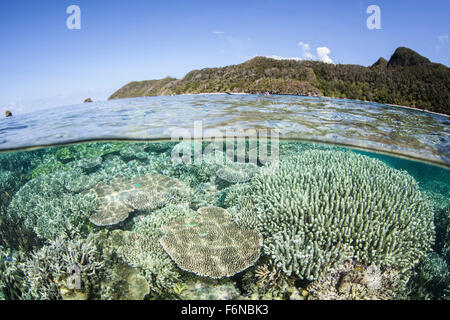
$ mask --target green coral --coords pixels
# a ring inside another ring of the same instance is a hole
[[[36,178],[41,175],[44,175],[49,174],[53,172],[58,169],[63,167],[63,165],[61,162],[57,161],[52,161],[54,162],[44,163],[42,164],[37,167],[33,170],[32,171],[32,178]]]
[[[265,167],[262,172],[251,180],[247,193],[226,202],[249,211],[246,224],[255,224],[264,236],[264,253],[269,256],[289,275],[293,274],[303,279],[313,280],[348,259],[384,267],[394,267],[404,270],[412,268],[430,249],[434,239],[433,213],[426,197],[419,191],[417,182],[406,172],[392,169],[380,161],[350,152],[312,150],[306,151],[300,155],[286,158]]]
[[[76,151],[74,147],[72,146],[69,146],[65,147],[59,147],[56,152],[55,155],[56,159],[61,162],[64,163],[70,162],[71,160],[75,159],[76,153]]]

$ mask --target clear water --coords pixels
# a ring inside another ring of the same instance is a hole
[[[0,120],[0,150],[14,149],[32,146],[58,144],[88,140],[113,139],[153,139],[170,138],[174,128],[189,130],[193,136],[193,122],[201,120],[204,129],[213,128],[220,130],[224,133],[226,129],[242,130],[249,129],[278,129],[281,137],[285,138],[341,144],[413,157],[421,160],[450,165],[450,118],[425,112],[375,103],[338,99],[290,96],[232,95],[190,95],[137,98],[83,104],[46,110]]]
[[[0,120],[0,194],[0,299],[447,299],[449,295],[449,257],[450,183],[448,118],[412,110],[352,101],[284,96],[204,95],[129,99],[81,105]],[[280,141],[272,139],[267,147],[264,140],[236,139],[230,144],[209,140],[179,143],[168,140],[174,128],[185,129],[194,136],[194,122],[200,120],[204,130],[216,128],[227,137],[228,129],[279,129]],[[244,151],[242,159],[237,153],[241,147]],[[256,149],[257,161],[251,156]]]

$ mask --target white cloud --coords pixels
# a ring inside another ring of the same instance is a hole
[[[222,31],[221,31],[213,31],[212,33],[217,35],[221,35],[226,33]]]
[[[265,57],[270,58],[278,60],[295,60],[297,61],[304,60],[298,57],[284,57],[273,55],[271,56],[267,56]]]
[[[311,46],[307,43],[301,41],[297,44],[301,47],[302,53],[301,51],[301,56],[297,57],[285,57],[274,55],[269,56],[265,56],[265,57],[274,59],[279,60],[293,60],[297,61],[308,60],[318,60],[327,63],[334,63],[332,59],[329,56],[331,52],[329,48],[327,47],[320,47],[316,49],[317,53],[317,58],[311,51]],[[259,55],[254,55],[256,56],[250,57],[253,58]]]
[[[310,45],[301,41],[297,44],[302,47],[302,58],[305,59],[315,59],[314,55],[311,53],[311,49]]]
[[[332,59],[329,56],[329,55],[331,52],[329,48],[325,47],[320,47],[316,49],[318,50],[317,51],[318,59],[323,62],[332,64],[333,63],[334,63]]]
[[[443,44],[448,42],[448,34],[441,34],[438,36],[439,42]]]

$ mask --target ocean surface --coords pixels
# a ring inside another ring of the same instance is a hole
[[[257,300],[450,299],[450,183],[449,118],[412,109],[347,100],[288,96],[229,95],[214,94],[140,98],[73,105],[0,119],[0,288],[0,300],[28,299],[33,300],[147,300],[152,299],[213,300],[224,299]]]
[[[450,119],[444,116],[411,109],[375,103],[340,99],[291,96],[234,95],[210,94],[134,98],[75,105],[56,108],[0,119],[0,150],[17,149],[26,147],[70,143],[88,140],[143,139],[167,139],[175,129],[186,129],[194,135],[194,123],[201,120],[203,129],[214,128],[224,132],[228,129],[240,130],[255,129],[278,129],[281,138],[323,142],[346,145],[413,157],[417,159],[446,165],[450,165]]]

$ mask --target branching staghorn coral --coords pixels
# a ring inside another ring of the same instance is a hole
[[[232,199],[226,199],[225,203],[236,206],[238,212],[242,207],[253,213],[247,216],[250,222],[240,221],[244,225],[252,225],[255,221],[264,238],[264,253],[273,259],[280,268],[288,275],[295,275],[302,279],[315,280],[330,269],[349,259],[363,263],[406,270],[414,266],[418,261],[430,248],[434,240],[433,214],[427,198],[419,191],[417,182],[406,172],[392,169],[380,161],[349,152],[311,150],[268,165],[247,184],[247,194],[238,195],[231,193]]]
[[[31,180],[20,189],[14,196],[8,208],[8,213],[15,219],[23,219],[25,225],[36,233],[39,238],[51,240],[59,236],[66,237],[73,237],[81,235],[85,235],[90,231],[88,221],[89,217],[97,207],[97,203],[95,197],[89,194],[77,193],[69,191],[72,187],[72,183],[82,175],[81,169],[75,169],[68,171],[57,171],[53,173],[45,175],[41,175]]]
[[[28,286],[24,272],[24,263],[27,259],[25,254],[20,251],[16,251],[0,246],[0,297],[6,300],[27,300],[32,298],[28,293]]]
[[[98,288],[101,277],[100,274],[104,268],[104,264],[95,246],[90,242],[86,240],[71,240],[57,239],[33,254],[32,257],[25,266],[25,271],[30,288],[29,294],[36,299],[54,300],[72,296],[76,292],[81,292],[84,298],[90,298]]]

